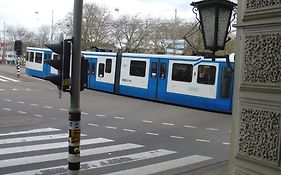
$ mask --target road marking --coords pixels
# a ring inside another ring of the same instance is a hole
[[[14,91],[18,91],[18,89],[11,89]]]
[[[145,123],[153,123],[153,121],[147,120],[141,120]]]
[[[64,138],[68,138],[69,134],[68,133],[64,133],[62,134],[48,135],[38,136],[26,137],[16,138],[4,139],[0,139],[0,145],[3,144],[19,143],[24,142],[38,141],[45,140],[59,139]]]
[[[83,163],[81,163],[80,170],[81,171],[90,170],[98,168],[106,167],[111,166],[118,165],[126,163],[134,162],[142,160],[150,159],[158,157],[160,157],[177,153],[178,152],[168,150],[160,149],[159,150],[155,150],[146,152],[144,152],[122,156],[109,158],[91,161]],[[61,166],[53,167],[49,168],[46,168],[21,172],[10,174],[11,175],[17,175],[36,174],[41,174],[44,172],[50,172],[53,174],[67,174],[68,172],[68,165],[65,165]]]
[[[164,125],[170,126],[174,126],[176,124],[170,123],[161,123]]]
[[[81,112],[82,115],[87,115],[89,114],[85,112]]]
[[[11,159],[1,160],[0,164],[0,168],[15,166],[22,165],[45,162],[50,161],[65,159],[68,157],[68,153],[64,152],[60,153],[48,154],[43,155],[26,157]],[[144,147],[143,145],[139,145],[130,143],[125,143],[127,144],[123,144],[110,146],[96,148],[81,150],[81,156],[85,156],[101,154],[111,152],[122,151],[126,150],[139,148]]]
[[[22,114],[26,114],[28,112],[22,111],[17,111],[17,112]]]
[[[206,128],[206,130],[215,131],[219,131],[219,129],[215,128]]]
[[[3,108],[3,110],[10,111],[12,110],[8,108]]]
[[[169,136],[172,138],[180,139],[184,139],[184,137],[178,136]]]
[[[191,128],[195,129],[196,127],[197,126],[185,125],[183,126],[187,128]]]
[[[24,131],[12,132],[0,134],[0,136],[6,136],[15,135],[26,134],[39,133],[48,132],[57,131],[61,131],[60,129],[52,128],[39,128],[41,129],[36,129]]]
[[[52,117],[49,119],[54,120],[59,120],[56,118]]]
[[[3,76],[0,76],[1,79],[5,79],[13,82],[19,82],[21,81],[17,80]],[[1,81],[1,80],[0,79],[0,81]]]
[[[122,129],[125,131],[132,132],[137,132],[135,130],[129,129]]]
[[[30,91],[32,89],[27,88],[26,91]]]
[[[104,115],[100,114],[96,114],[97,117],[107,117]]]
[[[51,109],[54,107],[48,106],[44,106],[44,108]]]
[[[106,128],[111,129],[117,129],[117,127],[109,126],[105,126]]]
[[[210,141],[211,140],[198,139],[195,140],[199,142],[204,142],[209,143]]]
[[[30,152],[32,151],[47,150],[52,149],[63,148],[68,146],[68,143],[64,141],[64,142],[51,143],[45,144],[32,145],[15,147],[7,148],[2,148],[0,154],[1,155],[16,153]],[[81,145],[89,145],[102,143],[113,142],[114,140],[103,138],[95,138],[93,139],[81,140]]]
[[[0,91],[4,91],[6,89],[0,89]]]
[[[147,135],[152,135],[157,136],[160,135],[156,133],[146,132]]]
[[[26,102],[18,101],[17,102],[17,103],[22,104],[24,104]]]
[[[39,118],[42,118],[44,116],[37,114],[33,115],[37,117]]]
[[[122,117],[115,116],[114,118],[117,119],[124,120],[126,118]]]
[[[91,123],[88,123],[88,125],[98,127],[99,125]]]
[[[32,106],[38,106],[38,104],[29,104]]]
[[[105,175],[147,175],[151,174],[158,173],[172,169],[180,168],[181,167],[190,165],[201,162],[213,159],[212,157],[197,155],[194,155],[190,156],[177,159],[159,163],[153,164],[146,166],[131,169],[107,174]]]
[[[66,109],[61,108],[58,110],[65,111],[69,111]]]
[[[228,142],[223,142],[222,144],[226,145],[230,145],[230,143]]]
[[[4,101],[11,102],[13,100],[9,99],[5,99]]]
[[[9,82],[7,80],[0,78],[0,81],[5,82]]]

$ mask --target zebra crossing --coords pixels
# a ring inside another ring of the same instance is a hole
[[[0,74],[0,82],[17,82],[17,83],[21,81],[14,79],[4,76],[1,76]]]
[[[68,170],[68,165],[66,165],[66,160],[68,156],[66,149],[60,149],[63,148],[67,148],[68,144],[67,142],[61,139],[68,139],[68,133],[63,133],[60,129],[54,128],[40,128],[29,130],[5,133],[0,133],[0,174],[21,175],[26,175],[39,174],[43,175],[63,174],[67,174]],[[81,134],[81,146],[86,148],[81,150],[81,158],[96,155],[103,155],[102,159],[92,160],[81,162],[80,171],[82,172],[86,170],[91,172],[95,169],[101,168],[145,160],[176,154],[176,151],[163,149],[147,150],[144,145],[131,143],[115,143],[116,141],[106,138],[90,138],[85,134]],[[160,163],[159,163],[118,172],[113,172],[112,175],[123,174],[149,174],[164,171],[168,168],[175,168],[180,165],[182,166],[183,162],[190,164],[192,164],[212,159],[211,157],[196,155]],[[119,153],[116,157],[112,156],[115,151]],[[54,166],[51,162],[59,163]],[[126,154],[130,150],[131,154]],[[147,168],[152,170],[148,171],[147,172]],[[119,155],[120,151],[123,155]]]

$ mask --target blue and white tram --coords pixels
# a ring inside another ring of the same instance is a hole
[[[50,49],[40,48],[31,47],[27,47],[26,60],[26,66],[25,64],[26,69],[26,73],[27,75],[36,77],[43,78],[52,74],[57,74],[57,70],[53,68],[49,65],[45,63],[44,64],[44,60],[49,59],[55,59],[57,58],[57,54],[53,53]]]
[[[231,112],[232,108],[233,77],[233,73],[227,65],[225,59],[217,59],[216,61],[206,60],[202,57],[186,56],[158,55],[141,54],[123,53],[122,56],[114,53],[101,53],[87,52],[84,57],[89,60],[89,75],[88,88],[95,89],[125,95],[158,101],[208,110],[224,112]],[[231,60],[231,66],[234,67],[234,60]]]

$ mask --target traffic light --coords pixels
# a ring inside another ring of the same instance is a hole
[[[81,71],[80,86],[80,91],[83,91],[86,86],[87,88],[88,80],[88,69],[89,65],[88,60],[85,59],[83,55],[81,58]]]
[[[14,43],[14,50],[16,53],[19,58],[22,54],[22,41],[20,40],[16,40]]]
[[[58,74],[56,75],[47,76],[45,79],[48,80],[57,86],[60,91],[69,92],[70,80],[69,72],[70,68],[71,46],[71,42],[67,40],[63,40],[65,41],[55,44],[45,44],[45,46],[46,46],[58,55],[58,59],[51,59],[45,60],[46,63],[58,70]]]

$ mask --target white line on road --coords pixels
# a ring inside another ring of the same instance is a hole
[[[48,106],[44,106],[44,108],[51,109],[54,107]]]
[[[18,91],[20,89],[11,89],[14,91]]]
[[[10,111],[12,110],[9,108],[3,108],[3,110]]]
[[[0,91],[4,91],[6,89],[0,89]]]
[[[100,114],[96,114],[97,117],[107,117],[104,115]]]
[[[26,102],[18,101],[17,102],[17,103],[22,104],[24,104]]]
[[[27,88],[26,91],[30,91],[32,89]]]
[[[170,123],[161,123],[164,125],[170,126],[174,126],[176,124]]]
[[[147,136],[148,135],[158,136],[160,134],[156,133],[146,132]]]
[[[59,120],[56,118],[52,117],[49,119],[54,120]]]
[[[91,123],[88,123],[88,125],[98,127],[99,125]]]
[[[194,155],[190,156],[177,159],[159,163],[149,165],[137,168],[116,172],[110,173],[105,175],[146,175],[158,173],[172,169],[180,168],[181,167],[190,165],[201,162],[213,159],[212,157],[203,156],[199,155]]]
[[[44,117],[43,116],[38,114],[36,114],[33,116],[40,118]]]
[[[17,80],[3,76],[0,76],[1,79],[5,79],[13,82],[19,82],[21,81]]]
[[[26,114],[28,112],[22,111],[17,111],[17,112],[22,114]]]
[[[85,112],[81,112],[82,115],[87,115],[89,114]]]
[[[5,82],[9,82],[7,80],[0,78],[0,81]]]
[[[155,158],[177,153],[178,152],[161,149],[157,150],[156,150],[145,152],[141,152],[139,153],[122,156],[109,158],[91,161],[82,163],[80,167],[81,172],[82,171],[111,166],[123,164],[143,160]],[[39,174],[43,172],[47,172],[51,170],[52,172],[61,174],[67,174],[68,172],[68,165],[65,165],[61,166],[54,167],[48,168],[46,168],[21,172],[10,174],[11,175],[18,175],[35,174]],[[64,155],[67,156],[67,154]]]
[[[180,139],[184,139],[184,137],[178,136],[169,136],[172,138]]]
[[[32,106],[40,106],[37,104],[29,104]]]
[[[67,109],[61,108],[58,110],[63,111],[69,111]]]
[[[137,132],[135,130],[129,129],[122,129],[125,131],[132,132]]]
[[[117,127],[109,126],[105,126],[106,128],[111,129],[117,129]]]
[[[68,146],[68,143],[66,142],[58,142],[56,143],[40,144],[36,145],[20,146],[19,147],[3,148],[1,150],[0,155],[10,154],[27,152],[43,150],[55,149],[59,148],[63,148]],[[115,140],[112,140],[104,138],[95,138],[93,139],[81,140],[81,145],[89,145],[103,143],[112,142]]]
[[[187,128],[191,128],[195,129],[196,127],[197,126],[185,125],[183,126]]]
[[[122,117],[115,116],[114,118],[117,119],[124,120],[126,118]]]
[[[199,142],[204,142],[209,143],[210,141],[211,140],[198,139],[195,140]]]
[[[145,123],[153,123],[153,121],[147,120],[141,120]]]
[[[219,131],[219,129],[215,128],[206,128],[206,130],[215,131]]]
[[[13,100],[9,99],[5,99],[4,101],[11,102]]]
[[[35,129],[24,131],[12,132],[0,134],[0,136],[8,136],[13,135],[28,134],[36,133],[49,132],[56,131],[60,131],[60,129],[52,128],[41,128],[39,129]]]
[[[66,152],[64,152],[60,153],[48,154],[36,156],[26,157],[11,159],[1,160],[0,164],[0,168],[7,167],[22,165],[31,164],[35,163],[51,161],[65,159],[69,156],[68,155]],[[123,144],[110,146],[96,148],[83,150],[81,152],[81,156],[95,155],[100,154],[111,152],[121,151],[126,150],[140,148],[145,146],[141,145],[140,145],[128,143],[127,144]]]
[[[223,142],[222,144],[226,145],[230,145],[230,143],[228,142]]]

